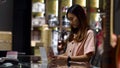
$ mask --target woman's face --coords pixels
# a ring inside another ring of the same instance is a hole
[[[77,17],[73,14],[72,13],[68,13],[68,18],[70,22],[70,24],[73,28],[77,28],[79,25],[79,21]]]

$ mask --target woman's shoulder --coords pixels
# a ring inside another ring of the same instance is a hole
[[[95,34],[93,30],[91,29],[90,28],[87,32],[87,35],[90,36],[95,36]]]
[[[94,31],[91,29],[90,29],[86,32],[89,34],[90,33],[94,34]]]

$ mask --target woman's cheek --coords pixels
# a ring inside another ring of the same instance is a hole
[[[111,37],[111,44],[113,48],[116,46],[117,42],[117,36],[114,34],[112,34]]]

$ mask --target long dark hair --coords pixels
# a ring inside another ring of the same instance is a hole
[[[79,27],[75,29],[71,26],[71,33],[68,39],[70,41],[74,40],[73,39],[73,35],[75,32],[76,30],[77,32],[76,31],[77,37],[74,39],[78,42],[82,41],[86,36],[87,32],[87,30],[90,28],[89,25],[86,14],[84,10],[84,8],[77,4],[74,4],[76,5],[72,5],[69,9],[68,7],[68,10],[66,14],[67,18],[68,17],[68,13],[74,14],[78,19],[79,21]]]

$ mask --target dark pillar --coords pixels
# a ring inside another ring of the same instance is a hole
[[[106,30],[105,35],[106,33],[104,44],[104,51],[102,57],[102,67],[100,68],[116,68],[115,57],[115,48],[112,48],[111,44],[110,43],[110,38],[111,40],[110,35],[111,31],[110,30],[111,27],[110,20],[111,11],[109,10],[113,9],[109,6],[111,6],[111,0],[110,1],[106,0],[106,17],[105,30]]]
[[[120,25],[120,8],[119,3],[120,5],[120,0],[114,0],[114,32],[116,35],[120,35],[120,27],[119,29]]]
[[[14,19],[13,24],[14,22],[13,27],[13,31],[12,29],[13,35],[13,49],[14,51],[23,52],[27,55],[30,55],[31,53],[31,49],[30,44],[31,46],[30,42],[31,42],[30,36],[31,38],[31,7],[32,9],[31,4],[32,6],[31,2],[33,1],[29,0],[14,0],[14,2],[13,7],[14,5],[13,14],[13,21]]]

